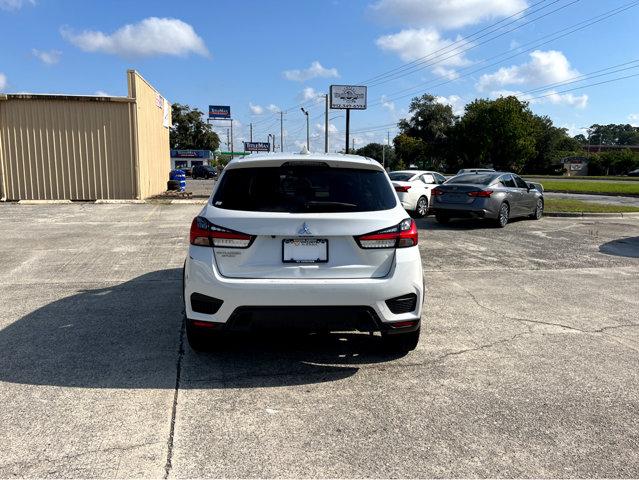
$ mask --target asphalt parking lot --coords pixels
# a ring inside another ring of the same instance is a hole
[[[639,219],[546,218],[539,221],[515,221],[504,229],[487,228],[480,222],[453,222],[442,227],[429,218],[419,221],[427,296],[423,319],[423,336],[417,350],[401,358],[380,353],[378,337],[358,334],[280,338],[252,338],[217,353],[193,354],[181,335],[180,276],[190,222],[200,205],[121,204],[22,205],[4,204],[0,206],[0,402],[0,477],[549,477],[639,477]]]

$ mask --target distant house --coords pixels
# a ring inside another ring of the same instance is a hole
[[[184,168],[191,168],[197,165],[214,165],[214,153],[209,150],[178,150],[172,149],[170,152],[171,169]]]

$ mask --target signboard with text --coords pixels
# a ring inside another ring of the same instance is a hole
[[[244,142],[244,149],[245,151],[256,152],[269,152],[271,149],[271,144],[268,142]]]
[[[334,85],[330,85],[330,109],[348,109],[363,110],[367,108],[367,86]]]
[[[230,106],[209,105],[209,119],[231,119],[231,111]]]

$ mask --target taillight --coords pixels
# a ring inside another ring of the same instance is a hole
[[[406,193],[412,187],[410,186],[395,185],[394,187],[396,192],[401,193]]]
[[[194,218],[191,226],[190,235],[190,244],[199,246],[229,248],[246,248],[250,246],[255,237],[250,235],[224,228],[213,224],[203,217],[198,216]]]
[[[468,192],[468,196],[473,197],[490,197],[494,191],[490,190],[479,190],[481,191],[476,191]]]
[[[395,226],[360,236],[354,238],[361,248],[366,249],[395,248],[402,248],[415,246],[418,242],[418,233],[417,226],[414,220],[410,219],[405,219],[399,224]]]
[[[440,196],[444,194],[445,192],[438,188],[435,188],[431,190],[431,195],[434,196]]]

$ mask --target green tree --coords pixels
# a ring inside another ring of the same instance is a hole
[[[591,156],[588,167],[588,175],[625,175],[630,171],[639,167],[639,155],[635,154],[629,149],[615,150],[599,153]]]
[[[183,105],[176,103],[172,105],[172,117],[173,125],[170,131],[170,144],[172,149],[199,149],[215,151],[219,148],[220,140],[218,135],[212,129],[211,125],[207,123],[203,120],[203,113],[196,108],[194,109],[187,105]]]
[[[588,130],[588,140],[591,145],[639,145],[639,127],[634,127],[628,124],[611,124],[605,125],[593,124]]]
[[[417,138],[406,134],[400,134],[394,138],[393,142],[397,159],[395,169],[407,168],[414,165],[421,169],[429,168],[431,165],[431,160],[428,154],[428,146],[421,138]]]
[[[523,168],[524,173],[541,174],[551,174],[564,171],[557,157],[557,152],[571,152],[571,156],[582,154],[579,142],[568,135],[567,129],[555,127],[549,117],[533,115],[532,120],[534,126],[535,148],[535,154],[529,158]]]
[[[377,143],[370,143],[354,151],[356,154],[374,159],[381,163],[384,158],[386,166],[393,166],[396,162],[395,155],[395,151],[393,147],[386,146],[385,151],[383,153],[384,145]]]
[[[499,98],[495,100],[479,99],[467,105],[463,116],[451,132],[451,142],[454,146],[454,152],[464,166],[475,167],[490,165],[499,170],[511,170],[517,172],[521,172],[526,164],[537,155],[536,142],[540,127],[540,122],[535,120],[527,102],[523,102],[513,96]]]

